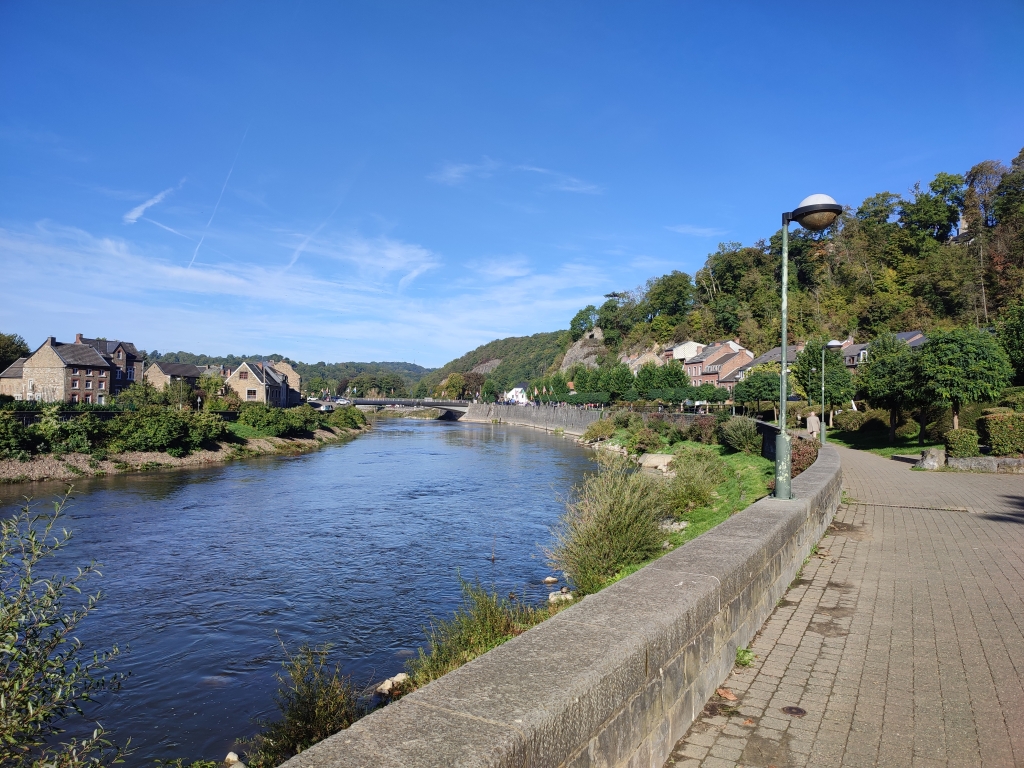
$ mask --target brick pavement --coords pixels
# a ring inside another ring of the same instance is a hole
[[[757,656],[750,668],[736,667],[724,685],[738,700],[715,697],[676,747],[666,765],[678,768],[889,766],[1024,766],[1024,480],[1021,476],[912,471],[907,464],[840,447],[847,499],[817,550],[750,647]],[[782,706],[800,706],[807,714],[797,718],[781,712]]]

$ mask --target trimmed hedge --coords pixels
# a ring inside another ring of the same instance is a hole
[[[984,441],[990,445],[992,454],[998,456],[1016,456],[1024,454],[1024,413],[1010,412],[1001,412],[984,416],[978,423]]]
[[[951,457],[960,458],[980,456],[979,441],[979,435],[976,430],[963,428],[950,430],[945,434],[946,454]]]

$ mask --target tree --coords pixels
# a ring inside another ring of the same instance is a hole
[[[917,357],[906,342],[891,333],[884,333],[875,338],[867,347],[867,360],[858,370],[858,386],[872,406],[889,409],[889,444],[895,443],[897,425],[903,410],[917,403],[920,399],[916,382],[918,375],[916,371]]]
[[[661,368],[661,386],[664,388],[682,388],[690,385],[690,380],[685,371],[681,362],[673,359]]]
[[[21,357],[26,357],[30,354],[30,350],[23,337],[17,334],[12,334],[0,333],[0,373]]]
[[[757,402],[757,411],[760,411],[760,403],[766,400],[773,403],[773,411],[780,395],[780,385],[779,374],[763,370],[754,370],[747,373],[742,381],[738,382],[734,389],[733,396],[737,401],[745,403]]]
[[[493,379],[487,378],[484,383],[481,392],[481,399],[485,402],[496,402],[498,398],[502,393],[499,386],[497,384]]]
[[[133,411],[148,405],[166,403],[163,393],[159,391],[148,381],[144,379],[135,382],[115,396],[114,400],[117,405]]]
[[[691,275],[675,270],[669,274],[649,280],[646,287],[646,295],[648,310],[653,318],[661,316],[682,317],[689,311],[692,305],[694,296],[694,288]]]
[[[330,392],[333,388],[331,381],[322,376],[317,376],[307,380],[304,388],[308,394],[320,396],[323,392]]]
[[[603,387],[615,397],[620,397],[633,388],[635,383],[634,377],[628,366],[623,363],[619,363],[608,370],[606,382]]]
[[[443,384],[439,389],[438,395],[451,400],[456,400],[461,397],[465,387],[465,380],[462,374],[458,373],[451,373]]]
[[[808,397],[809,403],[821,399],[821,356],[822,348],[826,343],[823,338],[814,338],[809,340],[802,351],[798,354],[795,362],[791,369],[791,376],[796,379]],[[832,406],[850,401],[854,394],[852,377],[839,352],[825,349],[825,405]]]
[[[918,353],[918,388],[951,405],[953,416],[953,429],[959,429],[959,413],[963,404],[997,397],[1010,379],[1013,370],[1005,351],[988,332],[972,329],[957,329],[949,332],[933,331]]]
[[[641,366],[637,373],[634,386],[638,393],[642,399],[648,399],[648,394],[652,390],[661,388],[661,377],[659,374],[659,366],[653,362],[649,362]]]
[[[998,338],[1012,365],[1015,370],[1015,383],[1024,385],[1024,302],[1019,302],[1004,310],[1001,321],[998,326]]]
[[[589,305],[578,312],[570,322],[570,333],[573,341],[577,341],[583,337],[585,333],[593,329],[598,317],[598,309],[593,305]]]
[[[101,597],[100,593],[89,596],[76,608],[64,604],[71,595],[79,596],[85,581],[98,573],[95,562],[77,570],[74,575],[53,576],[52,572],[40,573],[46,562],[58,556],[71,539],[71,534],[58,528],[67,499],[55,504],[53,515],[38,515],[25,505],[18,514],[0,521],[0,635],[4,639],[0,651],[0,736],[0,764],[14,768],[26,768],[49,765],[67,768],[104,766],[117,760],[121,751],[106,739],[100,726],[88,737],[56,743],[68,718],[83,713],[82,704],[93,701],[103,690],[116,690],[125,676],[106,674],[119,648],[86,656],[81,642],[75,637],[78,626],[94,610]]]
[[[420,380],[417,385],[414,392],[414,398],[421,399],[427,397],[429,394],[429,390],[425,381],[424,380]]]
[[[464,374],[464,395],[472,399],[478,397],[485,382],[485,375],[471,371]]]

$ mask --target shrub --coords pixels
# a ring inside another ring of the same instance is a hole
[[[630,423],[630,419],[634,414],[626,410],[620,410],[615,412],[612,418],[615,428],[619,429],[624,428],[628,428]]]
[[[659,433],[649,427],[644,427],[631,434],[627,441],[626,446],[629,452],[635,454],[640,454],[652,451],[662,447],[662,441]]]
[[[531,607],[513,599],[507,599],[483,589],[479,583],[473,584],[461,579],[462,601],[451,619],[443,620],[432,619],[429,627],[424,628],[429,648],[427,652],[422,649],[407,664],[413,683],[419,687],[465,664],[549,617],[550,611],[546,608]]]
[[[86,414],[64,422],[60,418],[61,404],[53,403],[44,406],[42,418],[28,428],[28,432],[37,438],[37,450],[48,451],[58,455],[69,453],[88,453],[101,444],[105,438],[104,426],[93,414]]]
[[[863,411],[844,410],[834,415],[834,420],[835,428],[842,431],[851,432],[858,431],[864,423],[865,419],[865,415]]]
[[[979,436],[976,430],[962,428],[954,430],[950,429],[945,436],[946,452],[948,456],[956,458],[972,457],[980,455],[979,444]]]
[[[735,451],[751,454],[759,454],[761,450],[762,437],[758,432],[755,420],[745,417],[732,417],[720,427],[720,435],[723,443]]]
[[[690,425],[687,433],[690,440],[706,444],[714,444],[716,437],[716,421],[714,416],[697,416]]]
[[[366,424],[366,418],[362,411],[354,406],[347,406],[340,408],[336,408],[331,414],[328,419],[328,423],[334,427],[344,429],[362,429]]]
[[[67,546],[72,534],[57,527],[67,502],[67,497],[54,505],[53,515],[37,515],[27,504],[19,512],[0,521],[0,636],[4,639],[0,654],[0,721],[0,763],[6,767],[53,766],[72,768],[113,763],[122,751],[108,742],[101,727],[85,738],[57,742],[68,716],[81,715],[81,705],[95,700],[103,690],[116,690],[124,676],[107,674],[110,664],[119,654],[119,649],[85,655],[82,643],[75,637],[77,627],[96,606],[100,595],[89,596],[76,608],[66,605],[68,596],[78,596],[86,581],[97,572],[95,562],[74,571],[73,575],[54,576],[52,571],[40,572]]]
[[[582,594],[594,593],[624,568],[644,563],[658,554],[664,537],[659,524],[665,513],[665,499],[660,480],[632,469],[630,461],[620,456],[600,456],[600,471],[576,486],[556,529],[554,547],[546,553],[553,567],[563,570]]]
[[[612,419],[606,419],[602,418],[590,423],[582,436],[584,441],[595,442],[609,439],[614,434],[615,426]]]
[[[280,436],[286,433],[290,426],[283,411],[277,408],[273,408],[262,403],[248,403],[243,405],[239,413],[238,422],[250,427],[264,435],[271,436]]]
[[[0,459],[22,459],[27,458],[32,449],[32,442],[28,432],[19,420],[6,413],[0,413]]]
[[[875,431],[887,431],[889,427],[889,411],[884,409],[872,408],[864,412],[864,419],[858,431],[868,432]]]
[[[712,502],[715,489],[726,480],[727,472],[725,463],[714,449],[702,446],[682,446],[669,466],[676,473],[669,487],[668,495],[670,511],[678,517],[695,508],[706,506]]]
[[[812,465],[816,461],[820,446],[820,443],[816,440],[797,439],[792,441],[791,454],[791,477],[797,476]]]
[[[261,723],[263,730],[249,741],[251,748],[246,753],[246,762],[252,768],[273,768],[312,745],[348,727],[366,713],[367,707],[363,705],[349,678],[341,674],[339,668],[328,669],[327,661],[331,645],[312,647],[304,644],[294,655],[287,653],[283,668],[284,674],[276,674],[279,686],[275,699],[282,718],[276,721]]]
[[[1024,387],[1015,387],[1003,391],[999,403],[1002,406],[1010,408],[1017,412],[1024,412]]]
[[[992,454],[998,456],[1015,456],[1024,454],[1024,413],[1009,412],[997,413],[985,416],[978,422],[981,435],[985,441],[990,445]]]
[[[163,451],[172,456],[183,456],[226,435],[226,427],[222,419],[214,413],[170,410],[159,406],[146,406],[137,411],[123,413],[107,424],[107,428],[112,438],[111,448],[116,451]]]
[[[225,438],[228,433],[226,424],[219,415],[205,412],[183,412],[187,423],[188,431],[187,444],[190,451],[198,450],[205,445],[209,445]]]
[[[283,411],[287,427],[285,434],[294,435],[306,433],[312,433],[328,422],[327,414],[316,410],[307,404]]]
[[[897,426],[895,433],[897,438],[910,438],[916,436],[919,430],[919,426],[916,422],[910,421],[904,421]]]

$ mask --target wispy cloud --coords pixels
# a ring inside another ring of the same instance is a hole
[[[166,197],[174,191],[176,187],[170,187],[160,192],[136,207],[124,214],[123,218],[124,224],[134,224],[143,214],[147,209],[156,205],[163,201]]]
[[[600,186],[557,171],[535,166],[519,165],[518,169],[524,171],[545,175],[551,179],[550,188],[560,191],[587,194],[601,194],[604,189]]]
[[[727,234],[727,230],[715,228],[695,226],[686,224],[680,224],[682,225],[666,226],[666,229],[680,234],[701,237],[712,237]]]
[[[454,186],[458,185],[470,178],[488,178],[500,167],[499,163],[485,156],[479,163],[447,163],[443,165],[435,172],[427,176],[432,180],[445,185]]]
[[[202,245],[206,235],[214,219],[243,146],[249,129],[247,125],[238,149],[230,167],[217,200],[210,217],[197,245],[190,262],[187,268],[191,268]]]
[[[146,221],[158,227],[190,241],[194,241],[194,238],[188,236],[173,228],[147,217],[141,217]]]

